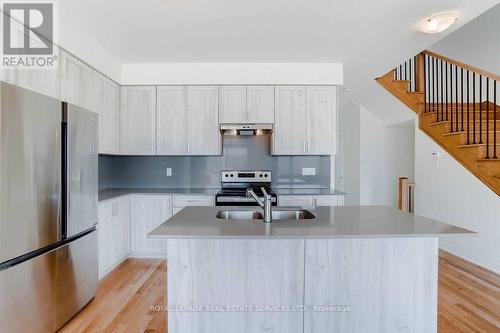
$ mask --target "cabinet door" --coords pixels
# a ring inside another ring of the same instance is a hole
[[[108,154],[119,154],[119,87],[117,84],[100,74],[96,74],[96,88],[99,93],[97,106],[97,110],[99,117],[99,153]]]
[[[156,106],[156,87],[146,86],[126,86],[121,88],[120,99],[121,99],[120,118],[120,153],[127,155],[155,155],[155,148]]]
[[[335,128],[336,122],[336,102],[335,100],[336,88],[331,86],[319,87],[306,87],[306,153],[312,155],[334,155],[334,137],[336,132]]]
[[[92,111],[96,112],[97,98],[97,93],[95,87],[95,82],[94,78],[95,72],[92,68],[88,66],[73,56],[61,49],[61,64],[60,62],[62,76],[61,87],[62,99],[67,102],[77,105]]]
[[[24,28],[23,24],[16,20],[11,18],[6,14],[0,11],[0,23],[3,27],[8,24],[11,30],[10,33],[11,43],[13,47],[23,47],[24,39]],[[1,77],[1,81],[6,82],[10,84],[16,84],[16,72],[17,68],[14,66],[5,66],[1,65],[0,68]]]
[[[127,257],[130,251],[130,213],[131,211],[130,196],[127,196],[119,198],[115,201],[115,213],[113,217],[113,230],[115,250],[115,261],[113,266],[121,262],[125,258]]]
[[[109,202],[101,203],[99,204],[98,213],[98,273],[100,279],[105,276],[113,266],[114,251],[113,240],[112,228],[111,228],[113,221],[113,207],[112,202],[108,201]]]
[[[242,123],[247,122],[247,105],[246,86],[219,86],[219,123]]]
[[[221,155],[221,137],[219,129],[218,114],[218,90],[216,86],[192,86],[188,88],[188,155]]]
[[[247,86],[247,121],[250,123],[274,123],[274,86]]]
[[[312,196],[308,195],[280,195],[278,199],[279,200],[278,204],[280,205],[278,206],[285,206],[302,207],[306,208],[309,207],[313,207],[313,200]]]
[[[187,88],[183,86],[162,86],[157,88],[157,151],[157,155],[185,155],[187,152],[187,93]]]
[[[305,117],[305,88],[296,86],[277,86],[275,89],[276,96],[275,107],[275,121],[273,137],[273,155],[303,155],[305,152],[305,135],[304,131]]]
[[[41,68],[37,69],[21,68],[16,69],[16,85],[23,87],[54,98],[59,99],[61,98],[61,80],[60,65],[56,68],[45,69]],[[53,45],[55,55],[60,59],[60,54],[58,46]]]
[[[135,255],[144,256],[152,255],[159,256],[166,256],[166,241],[159,239],[149,239],[147,234],[172,216],[171,196],[139,195],[132,196],[131,227],[131,250]]]

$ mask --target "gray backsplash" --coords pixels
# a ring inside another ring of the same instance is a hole
[[[224,136],[223,156],[99,156],[99,189],[112,188],[213,188],[220,187],[220,170],[272,170],[273,174],[272,186],[277,187],[315,187],[326,188],[330,187],[330,156],[270,156],[270,136]],[[316,176],[301,176],[303,167],[316,168]],[[166,171],[167,167],[172,168],[172,177],[166,177]]]

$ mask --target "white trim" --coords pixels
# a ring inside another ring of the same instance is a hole
[[[343,63],[337,63],[139,63],[137,64],[122,64],[121,71],[121,85],[182,85],[186,84],[195,85],[224,85],[241,84],[250,85],[254,84],[295,85],[343,85]]]
[[[500,270],[499,270],[492,266],[488,264],[483,262],[480,258],[475,258],[459,254],[452,250],[440,245],[439,248],[455,256],[471,263],[485,269],[498,275],[500,275]]]

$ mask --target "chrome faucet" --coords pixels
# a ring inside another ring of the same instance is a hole
[[[247,196],[252,196],[259,205],[264,211],[264,217],[263,222],[267,223],[271,223],[272,221],[272,196],[268,194],[264,187],[261,187],[261,191],[262,191],[264,196],[263,199],[260,199],[251,188],[247,188]]]

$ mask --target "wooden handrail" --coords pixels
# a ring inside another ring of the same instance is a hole
[[[422,53],[442,60],[446,62],[465,69],[476,73],[494,80],[500,81],[500,75],[486,71],[481,69],[452,59],[435,52],[427,50],[424,50]]]

